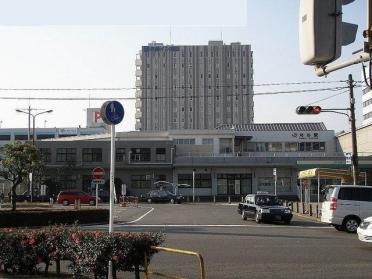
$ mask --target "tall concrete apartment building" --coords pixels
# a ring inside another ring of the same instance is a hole
[[[172,129],[213,129],[221,125],[252,124],[254,118],[253,87],[253,53],[250,45],[243,45],[239,43],[223,44],[223,41],[209,41],[208,45],[194,45],[186,46],[164,45],[160,43],[152,42],[147,46],[143,46],[136,59],[136,130],[157,130],[164,131]]]

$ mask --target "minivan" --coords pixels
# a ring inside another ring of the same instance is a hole
[[[57,196],[57,200],[56,200],[58,204],[64,204],[62,205],[67,206],[70,204],[74,204],[75,200],[80,200],[81,204],[85,204],[94,205],[96,204],[96,197],[84,192],[80,191],[61,191]],[[98,198],[99,203],[100,202],[100,198]]]
[[[336,229],[341,231],[344,230],[350,233],[355,233],[361,221],[362,220],[372,215],[372,186],[346,185],[330,185],[325,187],[324,192],[324,201],[322,205],[321,217],[321,221],[327,223],[332,224]]]

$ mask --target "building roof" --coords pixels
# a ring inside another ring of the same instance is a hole
[[[323,122],[317,123],[273,123],[241,124],[233,125],[229,124],[221,125],[215,129],[222,130],[229,130],[227,129],[238,131],[266,131],[264,132],[271,131],[327,131],[327,130]]]

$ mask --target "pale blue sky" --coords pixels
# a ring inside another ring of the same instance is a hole
[[[170,42],[171,29],[171,44],[207,44],[208,40],[223,39],[226,44],[238,41],[251,45],[254,52],[254,79],[256,84],[313,81],[345,80],[350,72],[356,80],[361,80],[361,64],[331,74],[326,78],[316,77],[312,67],[302,65],[299,58],[298,35],[298,18],[299,0],[244,0],[222,1],[211,0],[195,1],[160,0],[156,1],[146,0],[137,1],[101,0],[0,0],[0,88],[51,88],[134,87],[135,56],[141,46],[153,40],[166,43]],[[313,117],[295,115],[295,109],[298,105],[307,104],[335,94],[335,92],[327,91],[323,92],[261,96],[255,96],[255,122],[300,122],[323,121],[329,129],[340,130],[349,128],[346,117],[340,115],[325,113]],[[42,128],[44,119],[48,120],[47,127],[85,126],[86,116],[83,110],[89,106],[89,101],[30,101],[32,107],[55,110],[51,115],[37,117],[37,126]],[[344,20],[359,24],[356,43],[343,48],[343,59],[350,57],[351,52],[361,48],[363,40],[361,33],[366,23],[366,0],[357,0],[344,8]],[[0,96],[51,97],[69,96],[82,97],[105,97],[134,96],[134,90],[115,92],[60,92],[16,91],[8,92],[0,91]],[[26,127],[28,116],[14,112],[16,108],[26,108],[30,103],[26,100],[18,101],[0,100],[2,104],[0,112],[1,127]],[[280,91],[333,87],[335,83],[309,86],[290,86],[254,87],[255,92]],[[134,130],[134,101],[122,101],[126,111],[124,123],[119,125],[118,130]],[[317,103],[324,107],[346,107],[349,95],[345,94]],[[361,123],[361,89],[355,89],[358,104],[357,119]],[[103,101],[90,101],[90,107],[100,107]]]

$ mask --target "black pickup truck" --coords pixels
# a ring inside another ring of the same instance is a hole
[[[268,221],[266,222],[280,221],[286,224],[290,224],[293,215],[290,208],[283,206],[282,204],[275,195],[264,193],[266,194],[250,194],[245,197],[244,202],[238,204],[238,212],[241,216],[243,220],[247,220],[247,218],[252,218],[258,223]]]

